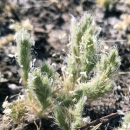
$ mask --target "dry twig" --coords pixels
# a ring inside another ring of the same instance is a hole
[[[95,120],[89,123],[88,123],[85,125],[76,129],[77,130],[82,130],[96,124],[103,123],[112,119],[113,118],[114,118],[120,114],[117,112],[116,113],[112,113],[108,115],[101,118]]]

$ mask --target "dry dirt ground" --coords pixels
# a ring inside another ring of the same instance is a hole
[[[120,16],[125,13],[130,14],[130,6],[125,4],[123,0],[119,0],[113,4],[110,10],[105,10],[97,5],[94,0],[93,1],[89,0],[1,0],[0,3],[0,66],[0,72],[4,75],[5,81],[0,84],[0,111],[1,117],[0,119],[2,123],[2,104],[6,96],[11,96],[18,93],[23,91],[20,86],[18,72],[18,66],[16,62],[14,57],[9,57],[9,54],[13,52],[15,43],[13,41],[12,37],[15,32],[14,27],[10,28],[12,24],[21,23],[29,19],[33,27],[33,31],[30,32],[34,34],[36,42],[34,47],[32,49],[32,53],[37,62],[35,62],[35,66],[39,66],[42,62],[46,60],[50,63],[56,63],[58,67],[57,66],[57,70],[60,74],[60,65],[64,60],[65,54],[62,50],[68,42],[71,14],[75,16],[78,20],[82,16],[84,12],[88,11],[92,13],[95,18],[97,25],[101,27],[102,29],[100,36],[103,42],[102,43],[106,48],[117,46],[120,55],[122,60],[120,68],[115,80],[113,88],[109,94],[103,98],[101,98],[96,101],[86,105],[85,110],[85,116],[90,116],[91,120],[94,120],[117,111],[117,110],[121,110],[125,112],[130,110],[130,105],[129,93],[130,75],[130,47],[128,43],[127,37],[130,33],[130,26],[128,26],[126,30],[122,31],[113,28],[114,25],[120,21]],[[122,119],[121,115],[116,117],[102,124],[100,128],[102,130],[111,130],[121,124]],[[11,123],[4,129],[8,130],[36,130],[35,123],[25,122],[22,127],[15,124]],[[41,126],[41,130],[57,130],[59,129],[55,124],[54,126],[53,120],[47,120],[43,119]],[[39,120],[37,118],[36,122],[39,124]],[[56,56],[52,56],[55,52]]]

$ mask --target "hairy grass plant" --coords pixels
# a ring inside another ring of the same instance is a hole
[[[51,98],[52,100],[53,90],[53,84],[54,80],[53,82],[54,73],[52,69],[50,68],[48,64],[44,63],[41,67],[34,70],[29,74],[28,82],[28,86],[29,90],[28,90],[33,98],[35,98],[35,103],[37,100],[37,107],[38,105],[37,110],[40,111],[36,114],[40,117],[44,115],[45,118],[45,116],[43,112],[43,111],[49,109],[47,108],[52,108],[52,102]]]
[[[23,122],[23,120],[25,116],[25,115],[27,112],[26,104],[24,95],[19,95],[17,100],[10,103],[6,100],[3,104],[4,105],[2,105],[4,109],[3,113],[5,114],[3,115],[7,117],[3,119],[7,119],[5,120],[4,120],[7,124],[9,121],[13,121],[18,124],[21,122]]]
[[[116,48],[111,49],[110,53],[103,53],[100,49],[100,45],[99,34],[101,29],[96,25],[92,16],[90,13],[86,13],[85,12],[79,23],[72,15],[71,24],[71,28],[70,35],[71,37],[69,46],[70,48],[67,58],[67,65],[63,65],[61,71],[62,69],[62,75],[58,77],[56,72],[55,72],[50,65],[45,62],[41,67],[35,68],[30,67],[31,58],[30,51],[31,47],[34,42],[33,38],[30,35],[26,30],[22,28],[16,33],[17,53],[17,61],[21,68],[20,74],[23,80],[27,94],[26,100],[28,101],[27,107],[28,106],[31,108],[30,111],[33,111],[34,114],[40,118],[49,118],[50,116],[54,118],[57,125],[63,130],[74,130],[80,127],[86,123],[82,115],[85,103],[90,102],[104,95],[109,91],[113,81],[112,78],[117,71],[120,65],[120,59],[117,52]],[[11,118],[12,113],[9,113]]]
[[[56,116],[56,121],[62,129],[63,125],[65,126],[71,124],[69,127],[70,130],[73,130],[83,125],[84,124],[82,116],[83,109],[84,103],[81,104],[83,101],[83,97],[87,97],[87,102],[90,102],[104,95],[109,91],[111,87],[113,82],[112,77],[114,76],[118,69],[120,65],[120,59],[117,52],[116,48],[114,48],[108,53],[102,53],[100,49],[99,40],[100,42],[99,38],[100,28],[97,27],[91,14],[87,14],[85,13],[80,22],[76,22],[78,21],[72,16],[71,32],[70,49],[68,55],[67,65],[63,70],[62,85],[61,89],[59,91],[58,97],[57,99],[63,111],[63,109],[65,109],[65,113],[69,112],[63,116],[64,120],[67,120],[68,123],[62,124],[65,122],[61,122],[59,121],[63,121],[59,119],[57,122],[57,111],[55,112]],[[68,117],[65,115],[71,115],[71,119]],[[94,76],[91,76],[91,72],[92,73],[95,73]],[[89,75],[90,76],[92,77],[88,80]]]
[[[21,78],[22,78],[25,85],[27,84],[28,75],[30,67],[30,62],[31,58],[30,51],[31,47],[34,43],[33,37],[31,37],[29,33],[24,28],[20,28],[22,29],[19,29],[15,35],[14,39],[16,40],[17,46],[17,61],[19,65],[21,68],[21,73],[20,71]]]

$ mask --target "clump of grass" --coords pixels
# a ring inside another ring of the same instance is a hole
[[[85,12],[83,16],[79,22],[72,16],[71,23],[71,28],[70,35],[71,37],[69,46],[70,48],[67,58],[67,65],[62,65],[62,76],[58,77],[56,73],[49,64],[45,63],[40,67],[33,69],[29,66],[31,59],[30,51],[33,41],[31,36],[26,30],[22,28],[16,33],[17,53],[17,60],[21,68],[20,74],[23,80],[27,94],[26,99],[29,103],[24,106],[30,106],[31,110],[37,117],[42,118],[49,118],[50,116],[55,119],[55,123],[63,130],[74,130],[80,127],[85,124],[84,119],[82,116],[83,109],[86,102],[90,102],[106,94],[110,90],[113,81],[112,78],[117,71],[120,65],[120,58],[116,49],[117,48],[113,48],[109,53],[105,53],[101,52],[99,42],[100,44],[99,35],[101,29],[97,27],[91,14]],[[7,115],[14,118],[12,113],[14,104],[12,103],[10,110],[12,111]],[[95,72],[94,76],[90,75]],[[88,77],[92,77],[89,80]],[[7,109],[5,106],[5,111]]]
[[[115,23],[114,28],[119,30],[120,31],[126,31],[127,29],[130,25],[130,14],[123,14],[120,16],[120,20],[116,25]],[[127,35],[126,35],[129,46],[130,44],[130,35],[129,31]]]
[[[70,50],[68,54],[67,66],[65,66],[62,72],[63,73],[61,89],[59,91],[58,97],[57,99],[60,104],[60,107],[55,111],[56,119],[55,119],[58,125],[64,130],[67,126],[70,130],[73,130],[83,125],[84,124],[82,116],[83,106],[84,108],[84,101],[83,103],[84,97],[88,98],[86,102],[90,102],[106,94],[110,89],[112,85],[112,77],[114,76],[118,69],[120,65],[120,59],[117,52],[116,48],[113,48],[108,54],[100,52],[99,38],[100,28],[97,27],[91,14],[86,14],[86,12],[79,23],[78,23],[76,19],[72,16],[71,35],[70,46]],[[87,79],[91,74],[93,72],[96,74],[89,80]],[[63,117],[63,120],[59,118]]]
[[[111,10],[111,9],[115,2],[117,2],[117,0],[96,0],[96,3],[106,11]]]
[[[119,30],[126,30],[129,25],[130,27],[130,15],[128,14],[122,14],[120,17],[120,19],[122,20],[113,27]]]
[[[6,100],[3,104],[4,105],[2,105],[4,109],[3,113],[5,114],[3,115],[7,117],[5,119],[7,120],[4,120],[6,123],[13,121],[18,124],[21,122],[23,122],[23,120],[27,112],[27,107],[25,106],[27,106],[25,102],[25,98],[24,95],[19,95],[17,100],[10,103]]]

